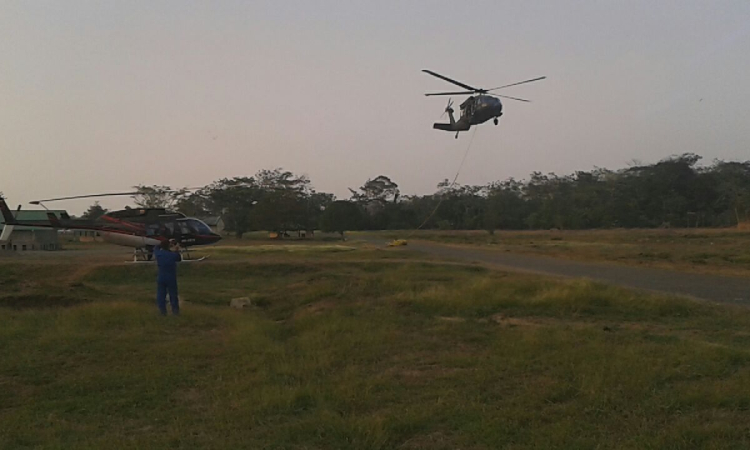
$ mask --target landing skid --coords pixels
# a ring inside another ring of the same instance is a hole
[[[189,263],[200,262],[205,260],[209,257],[207,256],[202,256],[202,257],[194,259],[184,259],[179,263]],[[133,261],[129,261],[129,263],[134,264],[145,264],[154,263],[157,261],[153,260],[137,260]]]
[[[134,248],[133,262],[149,262],[153,261],[153,252],[147,249],[143,248]]]
[[[151,263],[156,261],[153,257],[153,252],[145,248],[135,248],[132,263]],[[205,260],[207,256],[200,257],[195,259],[191,258],[189,250],[186,248],[181,248],[180,252],[182,256],[182,262],[199,262]]]
[[[209,257],[208,256],[204,256],[196,259],[183,259],[182,262],[183,263],[200,262],[205,260]]]

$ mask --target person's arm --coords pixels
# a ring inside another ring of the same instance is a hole
[[[174,259],[175,262],[181,262],[182,260],[181,251],[181,247],[178,242],[174,241],[175,240],[170,240],[171,245],[170,247],[170,251],[175,255],[176,255]]]

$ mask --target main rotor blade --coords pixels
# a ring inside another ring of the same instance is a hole
[[[123,192],[121,193],[113,193],[97,194],[74,196],[57,198],[41,200],[31,201],[30,204],[38,205],[43,202],[49,202],[67,200],[98,197],[113,196],[135,195],[139,192]]]
[[[480,90],[478,89],[473,87],[441,75],[429,70],[423,69],[422,71],[429,74],[434,76],[443,80],[459,86],[463,88],[468,90],[475,91]]]
[[[139,191],[134,191],[132,192],[124,192],[112,193],[94,194],[84,195],[55,198],[51,199],[39,200],[28,202],[31,204],[38,205],[44,202],[50,202],[68,200],[102,197],[115,196],[131,196],[141,194],[143,193]],[[199,190],[204,187],[189,187],[191,188],[177,189],[170,189],[165,192],[178,192],[182,190],[189,191]]]
[[[486,94],[488,95],[510,99],[511,99],[524,102],[532,102],[529,100],[518,98],[503,95],[495,94]]]
[[[546,76],[545,76],[537,78],[523,81],[498,87],[497,87],[487,90],[490,91],[496,90],[508,87],[537,81],[541,80],[546,79]]]
[[[429,96],[450,95],[470,95],[475,93],[478,91],[461,91],[459,92],[447,92],[433,93],[429,93],[425,94],[425,96]]]

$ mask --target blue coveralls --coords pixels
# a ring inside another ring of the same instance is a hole
[[[182,260],[180,253],[162,249],[157,246],[153,252],[158,266],[157,287],[157,305],[161,314],[167,315],[166,302],[167,291],[169,294],[171,307],[173,315],[179,315],[179,309],[178,292],[176,272],[176,264]]]

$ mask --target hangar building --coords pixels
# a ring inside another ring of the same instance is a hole
[[[0,251],[17,251],[40,250],[58,250],[61,248],[58,237],[58,231],[52,228],[40,227],[14,226],[13,232],[7,242],[0,242]],[[20,221],[38,221],[43,222],[48,221],[47,214],[49,212],[53,213],[59,218],[67,215],[66,211],[62,210],[22,210],[12,212],[15,218]],[[0,214],[0,236],[5,227],[4,220]]]

